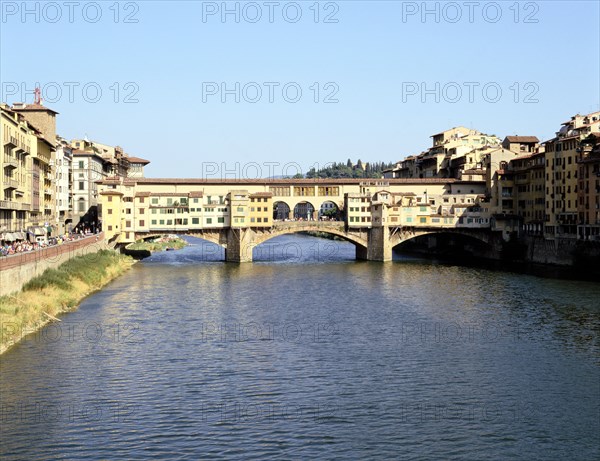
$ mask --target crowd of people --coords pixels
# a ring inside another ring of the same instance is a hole
[[[47,238],[47,242],[31,242],[27,240],[18,240],[10,242],[8,241],[0,241],[0,257],[7,256],[27,252],[34,251],[52,246],[58,245],[84,237],[84,233],[77,234],[72,233],[60,236]]]

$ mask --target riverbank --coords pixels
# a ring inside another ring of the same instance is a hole
[[[129,269],[136,262],[131,258],[109,250],[102,250],[97,252],[73,258],[54,269],[48,269],[25,284],[20,292],[13,295],[7,295],[0,297],[0,355],[28,334],[36,331],[51,321],[55,320],[57,315],[74,310],[85,297],[101,288],[109,282]]]

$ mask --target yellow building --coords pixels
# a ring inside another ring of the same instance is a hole
[[[55,189],[54,185],[55,123],[56,112],[38,104],[15,104],[12,108],[3,103],[0,107],[0,143],[3,151],[0,157],[0,167],[2,171],[0,178],[1,199],[0,204],[0,232],[21,232],[32,226],[56,225],[56,216]]]
[[[578,203],[578,168],[577,160],[580,156],[579,150],[581,141],[586,138],[593,132],[600,132],[600,111],[586,115],[575,115],[568,121],[563,123],[555,138],[545,142],[545,154],[546,192],[545,196],[546,210],[546,218],[544,234],[548,238],[554,238],[558,236],[575,238],[577,234],[577,227],[579,218]]]
[[[277,221],[291,219],[317,221],[317,212],[334,203],[340,217],[344,218],[348,227],[367,228],[379,225],[373,219],[375,213],[384,211],[372,207],[373,200],[382,201],[385,194],[389,205],[383,216],[386,225],[450,225],[455,218],[450,205],[459,203],[476,204],[485,191],[485,182],[435,179],[421,180],[365,180],[353,179],[246,180],[165,179],[139,178],[108,178],[100,182],[101,210],[104,230],[109,238],[121,242],[130,242],[150,234],[207,231],[230,228],[270,228]],[[407,199],[408,208],[394,204]],[[444,202],[446,206],[446,220],[441,215]]]
[[[579,184],[578,191],[578,210],[579,214],[578,231],[578,238],[586,240],[600,240],[600,132],[593,132],[580,142],[580,155],[578,159],[579,174],[578,175]]]
[[[248,214],[249,224],[250,227],[271,227],[273,219],[273,194],[270,192],[258,192],[250,194],[250,201]]]

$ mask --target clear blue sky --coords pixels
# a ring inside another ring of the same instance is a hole
[[[121,145],[131,154],[151,159],[147,175],[171,177],[225,176],[209,162],[225,163],[231,172],[248,161],[260,164],[263,175],[268,174],[267,162],[298,162],[304,171],[311,165],[359,158],[365,161],[396,161],[430,146],[430,135],[460,124],[503,137],[510,134],[534,135],[547,140],[569,116],[600,109],[600,14],[598,2],[556,1],[528,2],[479,2],[471,12],[467,3],[427,3],[433,12],[422,17],[422,2],[339,1],[318,3],[319,17],[315,22],[315,2],[281,2],[271,7],[266,2],[228,2],[228,9],[239,8],[239,23],[233,13],[221,18],[222,2],[171,2],[151,1],[123,2],[98,2],[100,10],[85,0],[72,8],[63,2],[28,2],[31,12],[23,17],[22,3],[2,1],[0,41],[0,77],[4,102],[32,101],[35,81],[47,89],[45,104],[59,112],[58,133],[69,139],[86,136],[104,143]],[[235,92],[235,82],[240,82],[239,104],[230,93],[222,103],[219,86],[223,82]],[[303,91],[297,103],[292,103],[297,87]],[[434,93],[421,94],[421,83]],[[323,102],[333,92],[336,103]],[[138,102],[124,103],[130,93]],[[246,169],[246,176],[253,177],[256,170]],[[263,90],[259,99],[254,82]],[[273,174],[281,174],[281,167],[274,167]],[[289,82],[285,98],[281,88]],[[269,102],[269,88],[273,89],[273,101]],[[69,84],[74,90],[70,101]],[[95,89],[103,90],[97,99]]]

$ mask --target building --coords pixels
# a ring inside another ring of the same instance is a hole
[[[129,163],[128,171],[126,176],[133,178],[144,178],[144,167],[151,162],[142,158],[133,156],[129,156],[127,159]]]
[[[99,207],[98,182],[108,178],[125,178],[129,177],[144,178],[144,167],[151,162],[142,158],[130,156],[124,153],[123,149],[118,146],[111,146],[94,141],[90,141],[86,139],[75,139],[70,142],[73,154],[73,211],[75,224],[92,231],[99,227],[100,223],[99,217],[100,213]]]
[[[579,216],[578,225],[578,238],[586,240],[600,240],[600,132],[591,132],[587,137],[580,141],[580,155],[577,161],[579,170],[578,179],[579,183],[578,190],[578,212]]]
[[[98,182],[106,178],[106,174],[104,168],[106,163],[102,157],[97,153],[74,149],[72,152],[72,176],[73,184],[72,189],[73,219],[75,224],[79,226],[93,231],[99,226],[98,193]]]
[[[0,232],[24,232],[31,227],[54,226],[56,222],[56,208],[54,182],[55,146],[55,117],[58,113],[37,103],[31,105],[16,103],[11,107],[5,104],[0,105],[1,135],[2,155],[0,159],[0,167],[2,171],[0,178],[0,187],[2,195],[0,203]]]
[[[581,197],[578,191],[578,173],[579,167],[577,160],[582,156],[579,152],[581,141],[587,138],[591,133],[600,131],[600,111],[584,115],[575,115],[568,121],[564,122],[555,137],[545,142],[545,154],[546,192],[545,197],[546,211],[544,236],[551,239],[558,237],[576,238],[578,230],[579,210],[578,205]]]
[[[72,159],[72,149],[65,140],[57,136],[57,142],[55,166],[54,172],[55,178],[55,186],[56,208],[55,215],[57,219],[56,223],[59,234],[69,233],[73,227],[73,201],[72,188],[73,182]]]
[[[250,194],[250,206],[248,214],[249,225],[253,227],[271,227],[273,220],[273,194],[270,192],[257,192]]]
[[[535,153],[538,149],[539,143],[539,139],[534,136],[506,136],[502,142],[502,147],[508,150],[525,154],[526,153]]]
[[[166,233],[201,233],[224,229],[271,228],[277,220],[311,221],[318,219],[318,212],[326,202],[334,203],[343,222],[339,224],[350,228],[369,228],[383,225],[415,227],[424,226],[445,227],[489,227],[491,210],[485,202],[486,181],[461,181],[454,179],[382,180],[367,181],[358,179],[234,180],[125,178],[107,178],[99,183],[103,229],[110,240],[120,243],[127,243],[143,237]]]
[[[395,168],[384,171],[383,178],[430,178],[434,177],[449,178],[460,178],[465,170],[481,170],[486,151],[490,148],[498,148],[502,141],[494,135],[489,135],[460,126],[432,135],[432,146],[426,151],[415,156],[411,156],[397,163]]]

